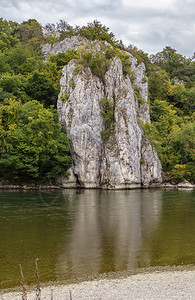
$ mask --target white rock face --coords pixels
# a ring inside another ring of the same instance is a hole
[[[137,66],[136,60],[133,61],[133,69],[136,74],[136,79],[133,84],[128,75],[124,79],[122,65],[120,59],[115,57],[112,61],[111,65],[105,76],[104,84],[97,76],[94,76],[89,68],[83,68],[76,76],[74,71],[76,66],[76,62],[72,61],[63,68],[60,84],[61,88],[57,105],[59,114],[60,122],[67,133],[71,143],[72,166],[70,171],[71,175],[68,180],[63,178],[61,183],[67,187],[79,186],[87,188],[105,188],[114,189],[148,187],[152,182],[161,183],[161,165],[156,152],[147,138],[143,136],[143,131],[138,123],[140,118],[144,122],[150,122],[149,107],[147,102],[148,96],[148,86],[147,79],[145,75],[145,67],[143,63]],[[114,102],[114,109],[115,127],[107,142],[104,142],[101,137],[101,133],[104,129],[103,118],[100,113],[101,112],[100,101],[103,97]],[[134,91],[135,87],[144,102],[140,104]]]
[[[73,37],[64,39],[63,41],[56,43],[52,46],[52,45],[48,43],[42,46],[42,51],[44,60],[46,60],[48,59],[50,55],[55,54],[66,52],[68,50],[75,50],[80,46],[82,41],[84,41],[84,39],[80,37],[75,36]]]
[[[191,184],[191,183],[186,180],[178,184],[178,188],[187,188],[191,189],[195,187]]]

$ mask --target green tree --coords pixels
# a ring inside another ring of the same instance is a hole
[[[25,45],[21,43],[18,43],[14,48],[10,49],[7,53],[6,61],[9,65],[11,70],[13,70],[15,74],[20,74],[27,75],[37,69],[39,69],[41,57],[28,45]]]
[[[2,18],[0,18],[0,50],[3,51],[11,47],[13,47],[17,40],[15,36],[15,35],[17,31],[18,24],[15,22],[5,20]]]
[[[57,116],[55,111],[50,109],[46,109],[37,101],[30,101],[23,105],[18,101],[11,99],[4,101],[4,105],[0,105],[0,134],[1,138],[0,149],[0,177],[4,179],[26,181],[38,180],[39,181],[52,179],[61,174],[65,174],[70,165],[70,146],[67,136],[59,130],[59,125],[57,121]]]
[[[192,115],[195,111],[195,84],[194,86],[186,90],[187,101],[185,101],[185,105],[183,107],[184,114],[187,115],[192,116]]]
[[[35,42],[35,40],[43,40],[43,33],[41,24],[38,23],[37,20],[33,19],[29,19],[28,21],[25,21],[21,23],[18,27],[18,31],[17,34],[19,38],[22,42],[28,42],[33,39],[33,42]]]
[[[183,109],[185,105],[185,102],[188,101],[186,90],[185,86],[183,84],[179,83],[178,84],[172,85],[171,84],[168,93],[168,99],[169,103],[175,104],[173,105],[180,110],[177,111],[181,114],[183,114]]]
[[[60,20],[57,24],[57,30],[60,35],[60,40],[62,40],[68,37],[70,37],[76,34],[77,32],[76,28],[74,29],[70,24],[63,20]]]
[[[152,55],[150,57],[152,61],[152,62],[159,66],[163,69],[169,74],[171,79],[172,79],[175,77],[180,79],[185,79],[186,72],[188,61],[186,58],[176,52],[176,50],[168,46],[164,48],[163,51],[156,53],[158,54]]]
[[[16,75],[9,73],[4,73],[0,78],[0,87],[3,92],[6,92],[13,95],[19,99],[21,99],[25,102],[28,98],[25,92],[26,79],[24,76],[20,75]]]
[[[112,45],[116,44],[115,43],[115,40],[114,35],[111,31],[109,34],[109,28],[104,25],[102,25],[100,21],[95,20],[92,22],[87,24],[87,26],[83,26],[79,31],[79,34],[85,37],[89,40],[99,40],[106,41]]]
[[[0,51],[0,74],[7,73],[5,72],[9,72],[11,71],[11,67],[9,65],[6,60],[7,59],[5,54]]]
[[[0,90],[0,103],[4,101],[5,98],[14,98],[14,95],[11,93],[4,91],[1,87]]]
[[[48,107],[52,105],[56,106],[59,90],[54,85],[52,81],[46,73],[42,72],[35,71],[29,77],[26,86],[26,91],[27,95],[33,99],[37,100],[42,103],[47,107]]]
[[[61,76],[61,70],[59,70],[59,68],[56,63],[57,62],[52,62],[49,60],[45,62],[42,68],[42,72],[45,73],[47,78],[51,78],[50,79],[54,85],[54,86],[58,88]]]
[[[179,160],[179,156],[174,147],[173,141],[175,137],[180,129],[179,125],[181,120],[182,119],[177,116],[177,111],[175,110],[173,105],[169,104],[166,100],[158,100],[156,99],[153,103],[152,109],[153,123],[153,124],[158,132],[157,138],[159,143],[160,143],[160,153],[161,161],[163,168],[164,172],[172,168]]]
[[[169,80],[169,76],[167,72],[163,70],[158,67],[154,66],[149,77],[149,81],[148,79],[149,85],[149,96],[151,103],[156,99],[160,99],[163,100],[167,99],[169,92],[170,86],[171,84]]]
[[[174,140],[174,145],[175,149],[180,155],[180,164],[185,164],[189,162],[194,162],[195,160],[195,120],[194,122],[190,122],[186,124],[182,124],[181,129]]]

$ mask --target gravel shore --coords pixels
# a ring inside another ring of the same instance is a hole
[[[189,270],[187,271],[172,271],[162,272],[158,271],[151,273],[146,273],[129,276],[127,278],[117,279],[108,279],[82,282],[78,284],[62,285],[53,285],[42,288],[41,293],[41,300],[69,300],[77,300],[75,299],[83,300],[118,300],[122,299],[129,300],[134,299],[147,300],[154,300],[187,299],[185,300],[195,299],[195,270]],[[21,300],[22,298],[21,293],[17,292],[0,292],[0,300]],[[35,292],[28,292],[28,300],[35,300]],[[51,293],[53,294],[53,298],[51,297]]]

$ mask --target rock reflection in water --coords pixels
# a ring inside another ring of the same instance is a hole
[[[143,245],[153,232],[157,226],[161,211],[161,196],[162,194],[160,190],[103,191],[95,190],[81,190],[77,197],[75,190],[65,191],[64,192],[64,197],[72,200],[73,210],[75,215],[73,220],[71,232],[69,238],[69,242],[65,244],[64,248],[58,258],[58,263],[59,277],[63,275],[71,277],[86,275],[84,276],[112,271],[127,270],[132,270],[139,267],[139,256],[142,250]],[[144,257],[140,258],[149,266],[149,255],[144,251]]]

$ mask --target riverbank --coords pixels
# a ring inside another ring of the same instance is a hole
[[[1,189],[4,190],[2,189],[9,190],[41,190],[46,189],[44,190],[55,189],[62,189],[62,187],[61,186],[53,185],[39,185],[17,184],[0,184],[0,191]]]
[[[61,189],[73,189],[76,187],[69,186],[63,187],[65,186],[54,184],[48,184],[43,185],[35,184],[4,184],[0,183],[0,191],[1,189],[10,190],[38,190]],[[195,184],[192,184],[186,181],[178,184],[173,184],[165,182],[163,183],[154,183],[146,187],[135,187],[133,184],[132,188],[126,188],[129,189],[137,189],[141,188],[142,189],[155,188],[174,189],[193,189],[195,188]],[[83,188],[86,189],[95,189],[93,188]],[[82,188],[84,187],[79,187]],[[97,189],[99,188],[94,188]],[[118,190],[120,189],[115,189]]]
[[[154,268],[155,271],[151,272],[151,271],[140,273],[117,279],[111,279],[108,273],[108,279],[102,279],[91,281],[86,281],[75,284],[53,284],[43,287],[41,291],[41,300],[51,300],[49,299],[57,300],[65,299],[80,300],[110,300],[117,299],[134,300],[138,299],[143,300],[165,300],[170,299],[185,300],[195,299],[195,267],[191,266],[181,267]],[[1,300],[22,300],[21,292],[1,292],[0,297]],[[35,296],[35,292],[29,291],[28,294],[28,300],[34,300]]]

